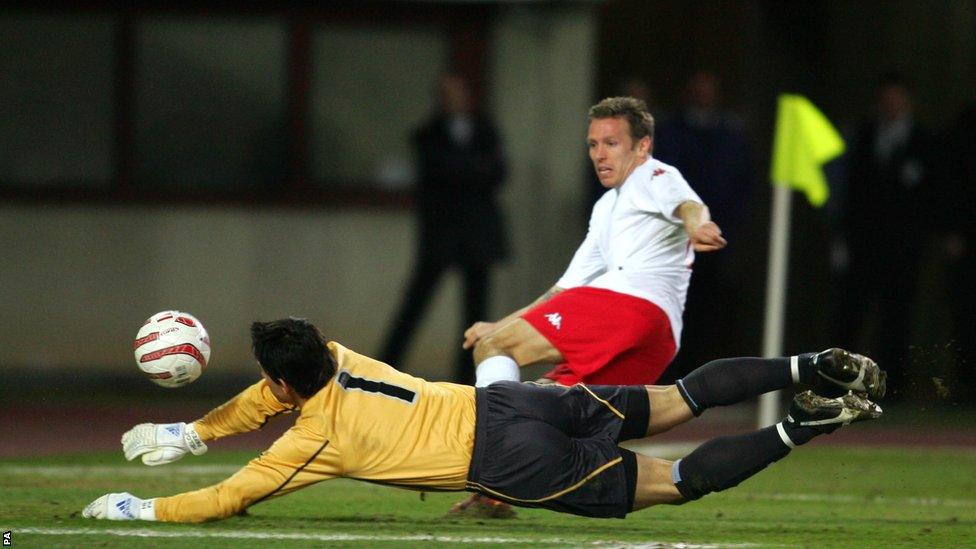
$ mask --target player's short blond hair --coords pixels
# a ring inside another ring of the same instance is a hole
[[[590,108],[588,115],[589,120],[609,118],[625,118],[629,124],[631,136],[636,143],[645,136],[653,139],[654,131],[654,119],[648,110],[646,103],[642,100],[632,97],[610,97],[604,99]]]

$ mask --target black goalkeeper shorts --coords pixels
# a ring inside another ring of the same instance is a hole
[[[571,387],[502,381],[476,390],[477,408],[476,439],[467,485],[469,489],[518,506],[539,507],[590,517],[623,517],[632,509],[636,482],[636,459],[633,453],[618,446],[619,442],[645,436],[650,414],[647,392],[643,386],[587,386],[580,384]]]

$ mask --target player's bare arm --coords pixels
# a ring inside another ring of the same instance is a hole
[[[462,345],[465,350],[473,348],[476,343],[484,337],[502,327],[521,317],[524,313],[536,305],[548,300],[565,289],[558,286],[553,286],[530,304],[518,310],[495,322],[488,322],[480,321],[475,323],[465,331],[464,335],[465,339]]]
[[[685,229],[696,252],[709,252],[719,250],[725,247],[727,243],[723,237],[720,227],[711,219],[709,209],[703,204],[693,201],[684,201],[676,208],[675,215],[682,219]]]

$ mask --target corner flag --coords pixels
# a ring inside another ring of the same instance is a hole
[[[770,222],[770,250],[768,262],[766,293],[766,306],[763,337],[763,357],[782,357],[789,257],[792,193],[790,187],[804,191],[810,203],[816,207],[822,206],[830,194],[822,168],[824,164],[844,151],[844,142],[823,114],[805,98],[798,95],[784,94],[779,97],[772,158],[771,177],[774,189]],[[760,428],[774,424],[779,418],[779,392],[768,392],[760,397],[757,422]]]
[[[805,192],[812,206],[821,207],[829,197],[829,190],[822,169],[823,164],[844,152],[844,142],[827,118],[804,96],[783,93],[779,98],[772,157],[771,178],[773,184],[786,185]]]

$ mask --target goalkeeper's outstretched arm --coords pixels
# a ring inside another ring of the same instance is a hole
[[[226,403],[213,410],[197,421],[189,424],[183,423],[157,424],[147,423],[136,425],[122,436],[123,451],[128,461],[140,456],[144,464],[152,466],[170,463],[181,458],[188,452],[199,456],[208,450],[204,441],[213,440],[234,434],[252,431],[261,427],[272,417],[295,410],[293,406],[281,403],[272,393],[263,379],[249,387]]]
[[[280,402],[273,394],[266,381],[261,380],[249,387],[227,402],[211,411],[192,425],[203,441],[215,440],[230,435],[257,430],[267,423],[270,419],[284,413],[289,413],[297,409],[294,405]]]
[[[110,493],[97,498],[85,507],[82,514],[85,518],[113,520],[142,520],[176,522],[199,522],[230,517],[258,502],[290,493],[309,485],[340,476],[343,469],[342,459],[338,451],[324,439],[322,433],[308,427],[296,425],[291,428],[267,450],[229,478],[215,485],[171,496],[144,499],[126,492]],[[180,475],[179,470],[173,470],[174,475]]]

